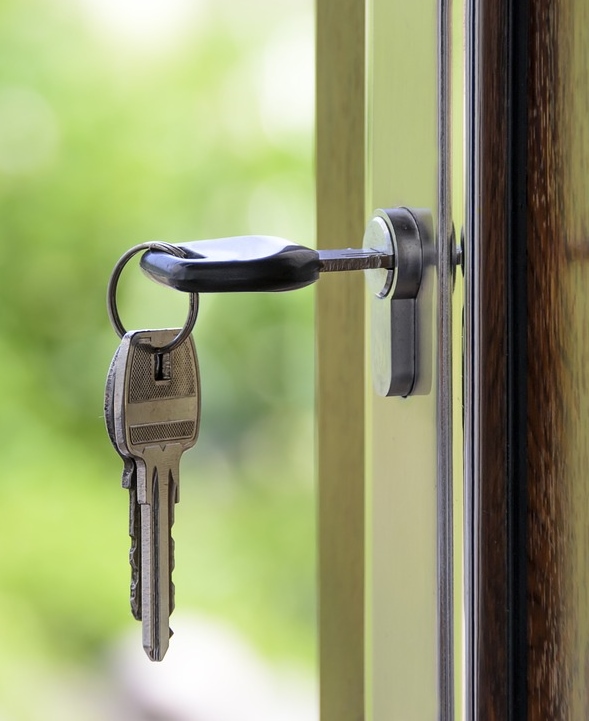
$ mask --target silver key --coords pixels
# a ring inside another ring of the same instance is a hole
[[[132,613],[135,619],[141,620],[141,581],[140,574],[141,562],[140,558],[141,548],[141,535],[140,508],[137,502],[137,469],[135,460],[126,449],[119,447],[116,437],[114,416],[115,404],[114,400],[116,380],[116,366],[120,348],[118,348],[114,356],[107,376],[104,407],[105,413],[105,421],[109,437],[115,449],[119,454],[124,464],[122,476],[122,486],[129,490],[129,535],[131,539],[129,558],[131,569],[130,594],[130,604]]]
[[[122,340],[115,370],[115,402],[114,423],[117,448],[135,459],[137,471],[137,501],[141,508],[141,609],[144,649],[151,660],[162,660],[167,650],[170,636],[169,616],[174,606],[174,588],[171,578],[174,551],[171,529],[174,518],[174,506],[178,499],[179,466],[182,453],[195,444],[198,433],[200,409],[199,375],[195,348],[191,337],[169,353],[158,354],[151,349],[167,345],[178,333],[177,329],[152,331],[131,331]]]

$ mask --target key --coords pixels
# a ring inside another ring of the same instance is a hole
[[[107,377],[105,396],[105,421],[108,434],[112,444],[124,463],[122,478],[122,487],[129,489],[129,535],[131,539],[129,558],[131,569],[130,594],[130,604],[132,613],[135,619],[141,620],[141,594],[140,567],[141,537],[140,508],[137,502],[137,472],[135,459],[130,456],[126,448],[120,447],[117,442],[115,429],[114,410],[115,405],[114,401],[116,381],[116,365],[119,353],[119,347],[111,363]]]
[[[135,460],[137,475],[137,501],[140,508],[141,619],[144,650],[152,661],[162,660],[168,648],[170,635],[169,617],[174,607],[174,588],[171,578],[174,562],[174,547],[171,530],[174,519],[174,505],[178,502],[179,468],[182,453],[195,444],[198,434],[200,407],[199,375],[195,348],[191,337],[169,353],[157,353],[152,350],[166,345],[178,334],[178,330],[131,331],[123,337],[115,366],[115,391],[114,427],[117,447]]]
[[[315,250],[284,239],[271,236],[238,236],[234,237],[188,242],[175,246],[183,252],[183,256],[170,254],[156,249],[145,252],[141,259],[141,266],[144,272],[155,281],[181,291],[196,293],[205,292],[233,292],[284,291],[298,289],[317,281],[320,273],[325,272],[380,269],[391,270],[395,265],[394,251],[389,248],[350,248],[335,250]]]

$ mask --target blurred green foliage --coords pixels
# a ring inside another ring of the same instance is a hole
[[[306,244],[313,244],[312,109],[310,4],[293,1],[171,3],[169,7],[187,11],[171,26],[162,2],[160,19],[142,29],[141,4],[130,0],[5,0],[0,5],[0,339],[3,375],[0,423],[3,462],[0,489],[0,669],[30,668],[35,658],[40,663],[96,662],[129,621],[127,597],[127,498],[120,486],[121,465],[107,438],[102,419],[103,381],[117,341],[105,313],[105,287],[114,262],[131,245],[151,238],[178,241],[252,232],[287,236]],[[183,462],[181,497],[175,529],[177,608],[190,608],[234,622],[270,655],[312,663],[314,654],[314,535],[312,435],[312,289],[295,293],[204,296],[195,332],[203,386],[202,439]],[[186,298],[151,283],[131,264],[121,280],[120,307],[128,328],[179,326],[186,312]],[[5,690],[0,683],[0,714]]]

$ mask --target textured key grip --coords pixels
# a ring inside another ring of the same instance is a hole
[[[155,251],[147,251],[141,259],[141,267],[150,278],[162,284],[184,292],[231,292],[288,291],[304,287],[318,280],[321,264],[318,251],[272,236],[239,236],[178,244],[189,254],[185,259]]]
[[[127,334],[121,344],[124,382],[124,394],[122,409],[121,437],[122,444],[134,456],[143,452],[145,446],[153,444],[165,445],[171,443],[179,443],[188,449],[197,441],[200,408],[198,365],[194,343],[191,337],[169,353],[169,378],[157,380],[155,373],[155,355],[150,349],[151,345],[159,346],[170,341],[176,331],[167,329],[155,331],[133,331]],[[128,353],[124,353],[127,341],[129,348]]]

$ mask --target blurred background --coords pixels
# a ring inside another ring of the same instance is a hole
[[[120,486],[122,464],[107,439],[102,412],[104,379],[118,340],[106,317],[105,288],[114,262],[132,245],[152,238],[174,242],[249,233],[279,235],[313,246],[313,1],[309,0],[4,0],[0,5],[0,336],[2,367],[0,510],[0,721],[70,720],[304,721],[316,719],[313,410],[313,288],[288,294],[204,295],[194,335],[200,359],[203,401],[200,440],[182,461],[180,501],[176,511],[176,606],[170,650],[162,664],[150,664],[141,649],[141,626],[131,618],[128,600],[128,496]],[[119,293],[121,313],[127,328],[177,327],[184,322],[187,298],[147,280],[134,260],[124,272]]]

